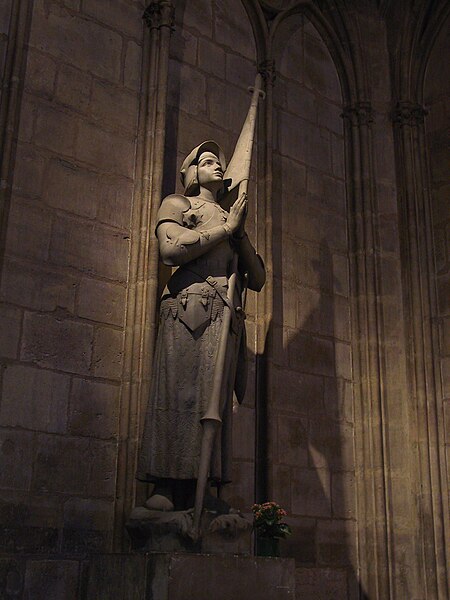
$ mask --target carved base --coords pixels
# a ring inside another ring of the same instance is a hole
[[[220,515],[204,510],[201,521],[201,535],[199,540],[194,542],[189,535],[193,521],[193,511],[181,511],[165,512],[152,510],[142,507],[136,507],[132,512],[127,522],[126,527],[132,541],[134,549],[146,552],[172,552],[251,555],[251,523],[239,514]]]
[[[146,554],[105,554],[81,556],[36,556],[4,557],[0,559],[0,598],[19,600],[39,599],[52,600],[260,600],[292,600],[294,596],[295,566],[293,559],[273,559],[242,556],[156,553]]]

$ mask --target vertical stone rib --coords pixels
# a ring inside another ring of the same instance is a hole
[[[2,274],[10,200],[14,169],[15,151],[19,124],[23,79],[26,62],[26,50],[29,34],[31,15],[31,0],[13,0],[12,4],[3,82],[0,101],[0,281]]]
[[[445,457],[440,454],[444,449],[444,435],[440,421],[436,382],[438,378],[434,366],[434,357],[437,353],[437,343],[434,339],[432,319],[436,305],[435,291],[430,276],[434,272],[431,213],[425,145],[424,126],[425,109],[414,102],[402,101],[397,104],[393,115],[399,151],[399,160],[402,189],[402,219],[405,232],[405,241],[403,250],[405,257],[405,274],[410,292],[406,303],[409,316],[409,361],[411,389],[415,405],[415,415],[417,427],[418,469],[419,476],[416,485],[416,492],[418,496],[423,573],[427,595],[440,599],[448,598],[448,585],[447,560],[445,548],[445,523],[449,524],[448,492],[445,476]]]
[[[156,330],[156,314],[158,279],[158,245],[154,230],[157,213],[161,201],[163,174],[166,121],[169,54],[170,39],[174,15],[174,10],[171,2],[163,0],[160,4],[161,9],[159,27],[158,64],[158,83],[156,93],[156,104],[155,125],[152,156],[152,167],[151,178],[149,182],[150,194],[149,202],[150,206],[150,229],[147,234],[149,243],[148,253],[145,254],[148,259],[145,272],[150,275],[152,284],[147,287],[147,306],[148,310],[145,319],[146,330],[144,338],[143,351],[144,360],[148,363],[152,362]],[[143,389],[142,388],[143,397],[147,397],[149,392],[150,372],[150,367],[142,381]]]
[[[444,419],[439,417],[438,395],[439,383],[439,375],[435,370],[434,356],[438,354],[439,343],[437,337],[437,333],[433,328],[433,313],[436,314],[432,307],[437,305],[435,288],[430,278],[431,273],[435,272],[433,252],[433,240],[429,189],[427,184],[426,149],[423,121],[419,121],[418,126],[413,129],[413,140],[417,170],[417,188],[425,197],[422,205],[423,235],[424,288],[422,292],[422,301],[425,311],[423,322],[425,331],[423,336],[425,371],[427,380],[426,387],[433,400],[426,402],[428,442],[427,453],[430,466],[431,499],[435,540],[434,551],[434,564],[429,567],[429,579],[437,584],[437,598],[448,598],[450,586],[448,575],[448,567],[450,563],[450,529],[449,494],[448,485],[446,481]]]
[[[349,211],[353,218],[351,247],[353,256],[351,263],[351,281],[355,287],[353,294],[357,347],[354,353],[355,381],[355,422],[357,429],[355,456],[360,459],[357,472],[359,529],[359,548],[361,559],[361,581],[372,599],[390,598],[390,573],[389,544],[386,524],[387,512],[386,508],[385,443],[383,425],[382,375],[380,353],[380,317],[377,306],[378,283],[375,229],[373,221],[375,211],[372,186],[373,174],[370,127],[373,120],[370,103],[361,102],[345,109],[343,116],[347,122],[352,179],[352,188],[350,194],[353,204]]]
[[[275,78],[275,65],[273,60],[267,59],[259,63],[259,71],[264,78],[266,96],[261,105],[263,116],[260,120],[259,148],[264,148],[259,162],[264,176],[258,179],[263,183],[262,187],[264,195],[256,211],[257,219],[256,233],[257,237],[257,249],[264,257],[267,275],[265,286],[257,296],[256,313],[256,364],[255,423],[255,498],[258,502],[267,500],[268,492],[267,425],[267,411],[268,395],[267,391],[270,387],[267,381],[267,358],[268,354],[267,339],[272,318],[273,308],[273,276],[272,253],[272,218],[273,164],[273,89]],[[259,222],[263,223],[262,227],[257,226]]]
[[[257,249],[264,257],[268,277],[262,293],[258,294],[257,298],[259,308],[258,315],[262,320],[259,338],[257,345],[257,352],[262,353],[265,348],[265,341],[270,323],[272,318],[273,306],[272,290],[273,286],[272,245],[272,218],[273,168],[273,88],[275,81],[275,65],[273,60],[268,59],[259,64],[259,71],[264,78],[266,95],[261,104],[263,115],[263,130],[259,147],[264,149],[263,154],[263,168],[264,196],[261,209],[257,210],[257,220],[262,223],[263,227],[256,227],[257,243]]]
[[[149,28],[150,39],[146,38],[142,68],[143,78],[137,156],[136,182],[133,211],[132,244],[130,259],[123,378],[120,413],[120,434],[116,494],[114,547],[119,551],[125,547],[124,522],[134,503],[136,492],[135,473],[141,426],[141,418],[149,391],[154,346],[158,280],[158,248],[154,230],[155,217],[161,200],[164,152],[167,87],[170,35],[173,23],[174,10],[171,1],[162,0],[149,4],[143,16]]]

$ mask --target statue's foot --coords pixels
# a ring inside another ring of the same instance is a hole
[[[213,519],[209,526],[209,532],[212,533],[219,532],[229,537],[236,537],[243,532],[248,531],[252,528],[252,524],[248,521],[239,513],[231,513],[229,514],[222,514]]]
[[[164,495],[156,493],[146,500],[145,507],[151,510],[157,510],[166,512],[174,510],[174,505],[172,501]]]
[[[150,510],[155,510],[159,511],[168,512],[174,511],[173,492],[172,486],[162,481],[159,481],[155,484],[152,495],[147,499],[145,503],[145,507]]]

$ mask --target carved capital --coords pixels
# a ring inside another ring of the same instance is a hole
[[[266,84],[274,85],[276,78],[275,61],[272,59],[260,62],[258,66],[258,72],[260,73]]]
[[[397,104],[392,113],[392,120],[397,126],[402,127],[406,125],[411,126],[416,126],[424,122],[424,117],[429,113],[420,104],[409,101],[399,101]]]
[[[343,112],[341,116],[345,119],[348,119],[352,125],[361,126],[363,125],[366,126],[370,125],[374,120],[372,108],[370,102],[366,101],[362,101],[349,106],[345,107]]]
[[[143,14],[143,18],[150,29],[159,29],[163,27],[168,27],[173,29],[175,11],[174,6],[170,0],[159,0],[152,2],[148,5]]]

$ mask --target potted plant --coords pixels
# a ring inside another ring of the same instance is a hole
[[[280,556],[279,543],[280,539],[284,539],[292,533],[290,526],[281,520],[288,514],[276,502],[270,501],[262,504],[253,504],[252,509],[254,517],[253,525],[256,533],[256,552],[258,556]]]

